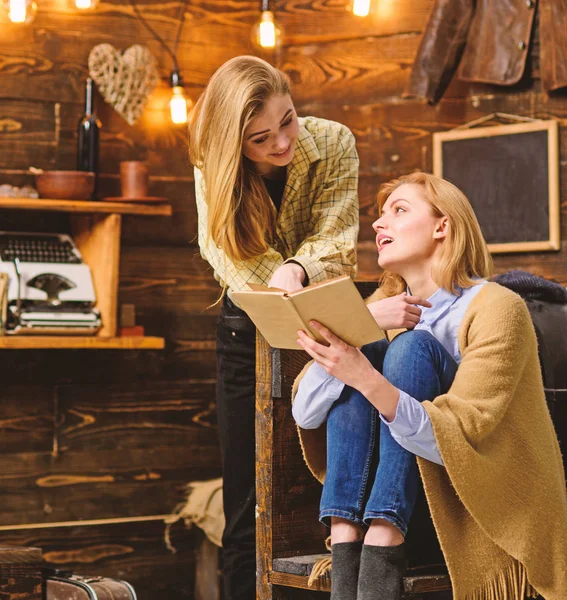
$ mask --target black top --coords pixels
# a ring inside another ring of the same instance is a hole
[[[280,179],[274,179],[262,178],[265,184],[268,192],[275,206],[277,211],[279,211],[281,204],[285,188],[286,182],[286,178]]]
[[[286,178],[278,179],[269,179],[262,177],[265,184],[269,194],[278,212],[280,208],[286,184]],[[309,284],[309,277],[307,273],[303,267],[305,274],[305,279],[303,285],[305,286]],[[292,262],[297,262],[295,261],[289,261]]]

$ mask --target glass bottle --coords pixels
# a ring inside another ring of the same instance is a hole
[[[81,119],[78,126],[77,168],[76,170],[92,172],[95,174],[95,186],[92,199],[96,199],[98,187],[99,165],[99,139],[101,123],[93,111],[93,103],[94,83],[91,78],[87,78],[86,82],[85,113]]]

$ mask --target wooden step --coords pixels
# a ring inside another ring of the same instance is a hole
[[[308,587],[307,583],[315,563],[331,555],[328,554],[311,555],[273,559],[272,570],[268,575],[269,582],[276,585],[321,591],[330,591],[330,577],[324,577],[317,581],[314,586]],[[408,599],[415,595],[446,591],[451,590],[450,580],[445,565],[433,565],[431,566],[422,566],[408,569],[403,581],[404,593]]]

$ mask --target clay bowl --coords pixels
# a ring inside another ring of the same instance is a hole
[[[95,174],[91,172],[75,171],[45,171],[35,175],[36,186],[41,198],[79,200],[88,200],[91,196],[94,190],[95,180]]]

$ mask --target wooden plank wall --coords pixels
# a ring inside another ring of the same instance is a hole
[[[34,183],[26,172],[30,165],[46,169],[75,169],[76,129],[82,111],[88,53],[94,45],[106,42],[123,49],[135,43],[146,44],[156,57],[162,81],[139,123],[131,127],[97,96],[95,108],[103,124],[101,144],[102,194],[119,195],[119,161],[145,159],[150,165],[150,194],[168,197],[173,205],[174,218],[124,218],[119,302],[136,304],[138,319],[148,334],[166,337],[165,352],[71,351],[8,351],[0,353],[0,541],[41,546],[48,561],[64,569],[124,578],[133,583],[141,600],[194,598],[196,552],[202,538],[179,524],[172,532],[177,555],[166,550],[163,523],[150,517],[167,514],[184,498],[184,486],[190,481],[208,479],[221,474],[214,406],[215,359],[213,346],[216,311],[204,311],[216,299],[218,287],[195,247],[196,225],[192,170],[188,161],[185,127],[176,128],[169,122],[167,78],[172,67],[170,58],[134,16],[128,0],[103,1],[93,13],[79,13],[65,0],[40,0],[37,17],[30,27],[11,26],[0,9],[0,183]],[[256,13],[256,2],[190,2],[177,56],[190,94],[195,100],[216,68],[232,56],[249,52],[249,32]],[[171,48],[184,1],[136,0],[143,14]],[[0,229],[66,230],[66,218],[59,215],[0,213]]]
[[[344,12],[344,2],[306,2],[281,0],[280,17],[288,34],[279,65],[291,76],[296,103],[301,114],[314,114],[343,122],[355,132],[361,163],[360,182],[361,224],[359,255],[359,279],[372,279],[376,271],[376,255],[371,224],[376,217],[375,194],[381,183],[411,170],[432,170],[432,133],[449,129],[494,112],[502,112],[537,118],[556,118],[562,126],[567,115],[567,96],[563,90],[550,96],[541,92],[539,81],[539,40],[536,32],[526,75],[521,83],[510,88],[484,85],[467,85],[454,80],[442,101],[433,108],[423,102],[401,98],[431,8],[434,0],[374,0],[375,12],[362,20]],[[523,269],[567,283],[567,248],[557,253],[512,254],[495,256],[496,270]],[[565,194],[567,162],[561,159],[562,220],[561,237],[564,242],[567,235]],[[567,147],[565,131],[560,126],[562,158]]]
[[[157,58],[162,80],[139,124],[131,127],[97,97],[97,111],[103,123],[101,153],[103,194],[118,195],[118,161],[141,158],[150,162],[151,194],[170,197],[174,211],[173,219],[126,217],[124,224],[119,301],[136,304],[139,321],[150,335],[166,336],[165,352],[15,351],[1,352],[0,423],[0,524],[3,542],[41,545],[50,561],[64,568],[127,578],[138,588],[140,600],[193,597],[196,536],[180,527],[173,531],[178,554],[170,554],[162,543],[163,527],[159,521],[131,521],[137,517],[166,514],[181,500],[185,482],[217,476],[220,468],[214,416],[214,311],[204,311],[216,298],[218,289],[195,246],[196,224],[192,173],[187,159],[185,130],[168,124],[166,78],[172,68],[169,57],[135,17],[128,0],[102,1],[94,13],[79,14],[64,0],[38,0],[39,12],[31,27],[12,27],[0,12],[0,183],[30,183],[27,167],[74,169],[77,121],[81,113],[88,52],[97,43],[108,42],[122,49],[134,43],[145,43]],[[495,111],[539,117],[567,118],[567,100],[561,92],[550,98],[540,91],[537,75],[537,47],[530,65],[531,78],[510,89],[454,83],[443,101],[436,107],[400,98],[433,0],[378,0],[378,13],[361,21],[345,11],[345,0],[276,0],[276,13],[286,32],[285,44],[271,60],[290,75],[298,112],[340,120],[355,132],[361,159],[361,208],[360,279],[375,277],[375,253],[370,225],[375,216],[375,194],[380,182],[415,169],[431,169],[431,135]],[[250,52],[249,33],[259,5],[255,0],[190,0],[178,55],[188,92],[195,100],[215,69],[230,57]],[[558,253],[497,256],[496,269],[525,268],[567,284],[566,249]],[[168,44],[173,44],[182,1],[136,0],[143,13]],[[2,228],[59,230],[67,226],[62,216],[0,214]],[[563,190],[567,162],[561,162]],[[565,133],[561,134],[562,156],[565,149]],[[62,522],[73,524],[67,527],[49,525]],[[565,218],[561,238],[566,239]]]

